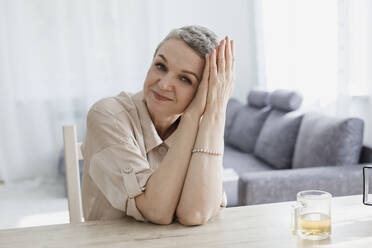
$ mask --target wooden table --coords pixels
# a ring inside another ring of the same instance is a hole
[[[347,248],[372,247],[372,207],[362,205],[362,195],[357,196],[339,197],[333,199],[332,206],[332,237],[322,241],[308,241],[302,240],[291,234],[290,227],[290,205],[294,202],[288,202],[240,207],[224,209],[221,213],[208,223],[202,226],[186,227],[176,223],[166,226],[137,222],[128,218],[112,221],[97,221],[78,224],[67,224],[4,230],[0,230],[0,247],[90,247],[172,247],[183,248],[210,247],[214,248],[223,247],[263,247],[267,248],[278,247],[343,247]]]

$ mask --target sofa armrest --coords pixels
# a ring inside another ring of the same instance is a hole
[[[363,164],[366,163],[372,163],[372,147],[371,147],[367,145],[363,145],[362,149],[361,150],[360,159],[359,163]]]
[[[239,205],[247,205],[268,203],[284,201],[291,201],[296,199],[296,194],[300,191],[314,189],[323,190],[329,192],[334,196],[340,196],[358,194],[362,194],[363,189],[362,187],[363,183],[362,172],[363,165],[359,164],[358,165],[317,167],[293,169],[288,169],[246,173],[240,176],[238,185]]]

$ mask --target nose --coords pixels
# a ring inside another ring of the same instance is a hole
[[[158,83],[159,88],[162,90],[171,90],[173,85],[172,80],[172,78],[170,76],[166,75],[164,77],[160,78],[159,82]]]

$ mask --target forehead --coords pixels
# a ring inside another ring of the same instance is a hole
[[[162,54],[167,59],[168,63],[173,65],[177,67],[178,69],[183,70],[187,70],[192,71],[196,73],[201,74],[204,64],[204,60],[200,57],[198,53],[196,52],[183,41],[175,39],[171,39],[164,42],[160,47],[156,55],[158,57],[159,54]]]

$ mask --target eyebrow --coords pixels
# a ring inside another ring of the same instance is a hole
[[[186,70],[182,70],[183,73],[185,73],[193,75],[198,81],[198,82],[200,81],[197,75],[198,74],[196,74],[193,72]],[[168,62],[164,55],[160,54],[158,56],[162,58],[167,64]]]

